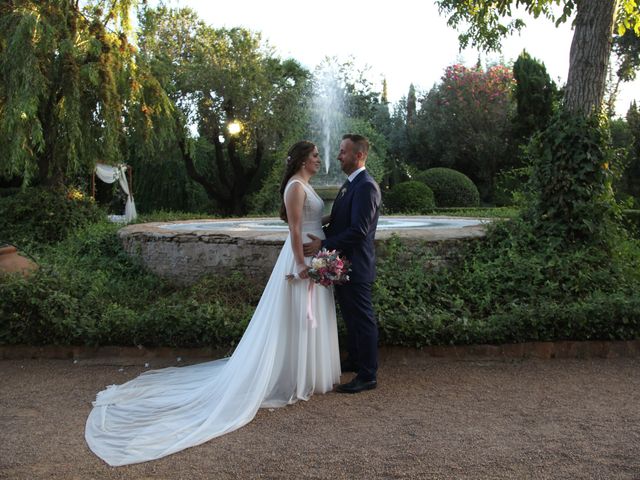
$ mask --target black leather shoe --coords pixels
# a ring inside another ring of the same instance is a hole
[[[357,373],[358,369],[356,364],[347,358],[345,361],[341,362],[341,370],[343,373],[348,372],[352,372]]]
[[[357,393],[368,390],[375,389],[377,386],[377,380],[364,381],[356,377],[348,383],[338,385],[335,390],[340,393]]]

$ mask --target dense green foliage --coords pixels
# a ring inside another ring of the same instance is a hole
[[[533,162],[532,188],[535,198],[528,216],[544,235],[562,238],[568,241],[606,241],[615,227],[614,221],[617,210],[611,186],[616,159],[610,147],[610,140],[606,126],[598,116],[587,118],[559,112],[548,129],[536,138],[530,150]]]
[[[413,213],[422,214],[431,212],[436,205],[433,192],[428,186],[421,182],[417,181],[408,181],[397,184],[384,194],[383,201],[383,208],[385,213],[404,213],[402,214]]]
[[[623,224],[628,231],[632,233],[638,238],[640,231],[640,210],[628,209],[622,211],[622,220]]]
[[[19,277],[0,277],[0,343],[55,344],[65,345],[76,344],[96,345],[101,344],[163,346],[203,346],[228,347],[238,340],[244,330],[261,291],[261,286],[255,284],[254,280],[236,275],[206,278],[187,288],[172,287],[147,272],[125,253],[116,235],[117,226],[106,223],[100,223],[78,231],[54,247],[45,249],[37,256],[40,268],[36,274],[26,280]]]
[[[532,168],[529,166],[518,168],[513,168],[501,171],[496,175],[495,179],[493,200],[495,205],[500,206],[512,206],[516,205],[521,206],[525,204],[527,200],[528,183],[530,179]]]
[[[527,146],[533,135],[547,128],[554,112],[557,108],[561,95],[555,84],[550,78],[543,63],[531,57],[527,52],[523,51],[514,64],[513,71],[515,82],[514,95],[516,102],[516,111],[512,120],[510,145],[507,153],[507,157],[502,160],[500,170],[495,174],[492,201],[495,205],[521,205],[525,203],[525,194],[531,173],[531,169],[526,156]]]
[[[78,228],[84,225],[97,222],[107,214],[102,209],[98,208],[93,200],[77,191],[65,191],[60,189],[28,188],[6,197],[0,197],[0,240],[18,245],[51,244],[61,241]]]
[[[414,346],[434,344],[496,344],[528,341],[633,339],[640,337],[640,300],[635,292],[640,286],[640,245],[637,240],[620,239],[616,253],[612,258],[600,248],[577,246],[561,251],[553,240],[539,238],[529,224],[518,220],[497,224],[487,239],[479,241],[448,267],[440,267],[433,255],[407,250],[398,242],[386,249],[387,255],[379,261],[379,279],[375,285],[374,299],[380,325],[381,343]]]
[[[616,74],[621,81],[629,81],[636,78],[636,73],[640,68],[640,35],[631,30],[627,30],[623,34],[614,36],[613,46],[613,50],[619,62]]]
[[[420,107],[411,123],[406,116],[406,137],[396,136],[393,141],[400,143],[391,147],[408,164],[421,169],[436,167],[451,168],[463,173],[472,180],[480,192],[483,201],[491,202],[494,177],[509,159],[511,136],[511,121],[515,108],[511,93],[514,82],[511,70],[503,65],[491,66],[485,69],[481,66],[470,68],[457,64],[446,68],[440,83],[434,86],[420,101]]]
[[[516,219],[497,223],[486,239],[467,244],[445,267],[429,248],[403,246],[396,238],[387,243],[379,263],[379,277],[374,288],[374,300],[379,319],[382,344],[417,346],[436,344],[496,343],[567,339],[579,340],[639,338],[640,334],[640,243],[621,234],[612,254],[596,246],[575,245],[560,250],[557,238],[539,237],[531,224]],[[17,277],[0,277],[0,344],[129,345],[230,348],[239,340],[258,300],[263,286],[253,279],[235,275],[205,278],[190,287],[172,287],[149,273],[124,252],[116,236],[117,225],[100,223],[81,229],[53,247],[42,249],[37,256],[41,269],[28,280]]]
[[[143,159],[133,154],[129,162],[133,169],[134,192],[137,212],[142,214],[165,210],[191,211],[195,212],[204,211],[216,212],[216,203],[208,197],[203,187],[188,176],[182,160],[176,152],[176,149],[169,147],[167,151],[162,151],[156,156],[150,156]],[[163,161],[156,161],[162,154],[164,157]],[[203,162],[198,162],[198,165],[204,167]]]
[[[630,107],[626,115],[626,122],[621,120],[615,123],[621,126],[627,135],[623,137],[622,141],[616,142],[614,137],[614,146],[623,150],[626,148],[627,154],[626,163],[622,177],[616,187],[618,187],[616,193],[628,196],[632,198],[636,208],[640,208],[640,112],[635,101]],[[612,137],[617,131],[612,129]]]
[[[343,64],[339,84],[347,117],[341,128],[367,135],[373,143],[367,168],[385,188],[384,203],[387,212],[483,215],[480,209],[442,210],[433,206],[453,205],[470,186],[452,186],[453,174],[432,169],[429,182],[404,182],[416,168],[451,167],[472,179],[485,202],[521,205],[522,215],[509,208],[491,213],[511,220],[496,223],[486,238],[464,246],[445,268],[427,245],[407,249],[394,239],[384,247],[374,294],[383,343],[408,345],[521,342],[531,340],[640,338],[640,244],[623,229],[638,233],[638,210],[621,211],[614,197],[614,188],[626,207],[638,206],[640,116],[634,104],[625,119],[612,123],[613,146],[603,119],[589,113],[601,107],[605,64],[595,52],[608,51],[611,36],[582,35],[584,44],[574,47],[563,110],[550,118],[554,88],[543,66],[523,56],[513,68],[452,65],[430,91],[423,95],[412,87],[390,116],[385,92],[380,95],[358,70]],[[192,11],[150,7],[143,1],[136,49],[128,43],[128,14],[133,1],[114,1],[106,12],[103,1],[71,2],[37,2],[26,0],[1,6],[0,31],[0,184],[37,178],[42,184],[84,184],[97,159],[111,163],[126,161],[134,166],[139,205],[142,211],[188,209],[205,213],[274,212],[280,203],[278,188],[287,146],[311,133],[310,74],[297,61],[277,59],[256,33],[240,28],[216,29],[204,24]],[[42,267],[28,279],[0,276],[0,344],[104,344],[230,347],[240,338],[263,288],[253,280],[235,275],[205,278],[192,287],[173,287],[153,276],[122,251],[114,225],[98,221],[104,214],[78,191],[67,188],[59,191],[27,190],[0,198],[0,239],[20,244]],[[597,21],[616,26],[616,44],[624,58],[622,75],[631,79],[636,64],[640,14],[633,0],[600,2],[438,0],[453,25],[470,22],[462,39],[495,49],[504,33],[522,27],[519,18],[501,23],[517,2],[528,12],[565,21],[577,10],[576,32]],[[619,5],[617,18],[594,16],[595,8]],[[158,212],[146,220],[186,218],[180,213]],[[234,136],[227,129],[232,119],[244,125]],[[555,2],[565,5],[560,14],[551,8]],[[476,191],[465,205],[478,205]]]
[[[414,179],[424,183],[432,190],[435,200],[436,207],[479,207],[480,199],[479,191],[472,181],[467,176],[460,172],[447,168],[437,167],[420,172],[414,175]]]
[[[214,28],[206,24],[190,9],[173,9],[162,6],[156,8],[144,8],[140,17],[140,56],[159,81],[174,107],[177,128],[174,142],[167,143],[163,151],[150,157],[132,150],[132,162],[148,181],[169,185],[178,183],[174,191],[184,199],[181,207],[214,210],[221,213],[239,215],[245,213],[247,196],[258,189],[276,158],[275,154],[284,139],[305,120],[305,100],[309,95],[309,72],[293,59],[281,60],[262,41],[259,34],[243,28]],[[168,204],[157,205],[159,196],[157,190],[150,186],[141,190],[147,200],[141,203],[144,208],[177,208]],[[209,199],[209,206],[194,204],[204,193]],[[240,125],[240,131],[232,134],[229,130],[231,122]],[[155,164],[164,164],[160,170]]]

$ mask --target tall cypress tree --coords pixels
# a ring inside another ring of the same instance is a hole
[[[408,127],[414,125],[416,117],[416,110],[417,112],[416,103],[416,99],[415,88],[413,84],[410,84],[409,90],[407,98],[407,113],[406,122]]]
[[[640,206],[640,110],[635,100],[631,105],[626,115],[626,119],[629,130],[633,138],[633,143],[629,150],[629,162],[624,174],[627,185],[627,190],[636,200],[636,207]]]
[[[384,80],[383,78],[383,83],[381,97],[381,103],[386,104],[390,103],[389,102],[388,97],[388,86],[386,78]]]
[[[558,94],[558,90],[555,84],[550,78],[544,64],[523,51],[513,65],[513,74],[516,81],[515,95],[517,103],[517,111],[514,121],[514,132],[517,138],[525,140],[538,131],[544,130],[548,125],[553,112],[554,102]]]

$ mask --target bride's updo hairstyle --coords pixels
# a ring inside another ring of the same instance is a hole
[[[289,149],[287,158],[286,159],[285,170],[281,184],[280,191],[282,202],[280,212],[280,218],[286,222],[288,221],[284,199],[284,191],[287,184],[291,177],[301,169],[304,162],[306,160],[316,147],[316,145],[309,141],[303,140],[296,143]]]

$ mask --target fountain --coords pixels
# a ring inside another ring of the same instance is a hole
[[[213,220],[160,223],[154,225],[161,229],[179,232],[234,232],[238,233],[255,232],[281,232],[288,233],[288,225],[279,219],[259,219],[248,218],[241,220]],[[482,225],[486,222],[478,219],[434,217],[424,216],[411,217],[403,216],[381,217],[378,223],[377,234],[387,231],[398,232],[404,230],[429,229],[451,229]]]
[[[317,193],[325,202],[325,211],[329,211],[341,185],[344,181],[345,177],[336,158],[338,153],[341,136],[345,133],[344,96],[344,90],[342,86],[335,62],[327,60],[316,69],[314,80],[313,113],[312,118],[316,120],[311,124],[311,137],[319,147],[323,161],[324,169],[314,176],[312,184]]]
[[[139,259],[154,273],[177,284],[188,284],[207,274],[227,274],[233,270],[266,280],[288,235],[288,226],[280,220],[271,217],[191,221],[161,222],[130,225],[122,229],[118,233],[126,251]],[[384,255],[385,244],[393,235],[410,248],[418,247],[431,252],[435,262],[446,262],[459,248],[461,243],[484,236],[487,220],[467,218],[447,218],[431,216],[385,216],[380,218],[375,242],[378,255]]]
[[[267,280],[288,234],[288,226],[277,218],[243,218],[235,219],[151,223],[130,225],[118,231],[125,250],[137,257],[153,272],[178,284],[190,284],[206,273],[228,274],[231,269]],[[325,201],[325,207],[328,211],[345,177],[336,158],[341,138],[348,121],[343,112],[344,91],[334,62],[329,60],[317,70],[312,117],[318,121],[311,127],[311,138],[319,147],[325,168],[312,179],[313,187]],[[445,262],[458,249],[460,242],[483,236],[485,221],[480,219],[415,216],[381,217],[376,235],[376,247],[378,255],[384,255],[384,244],[394,235],[409,246],[419,245],[421,249],[430,251],[435,262]]]

